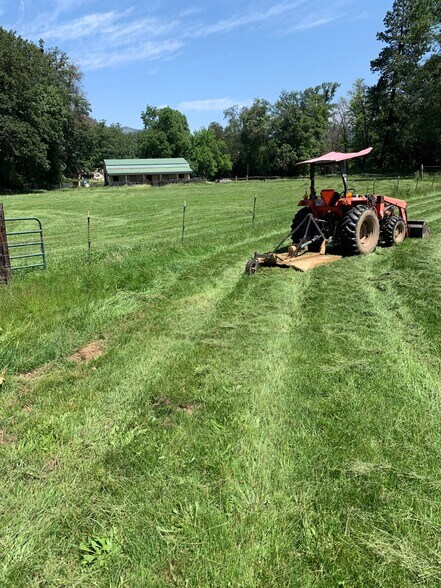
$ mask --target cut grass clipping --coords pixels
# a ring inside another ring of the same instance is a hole
[[[11,285],[0,290],[0,585],[10,587],[210,586],[387,587],[439,586],[441,581],[440,529],[441,375],[441,187],[424,181],[412,196],[413,182],[400,181],[401,195],[410,201],[409,218],[428,219],[433,235],[427,241],[411,240],[365,257],[349,258],[306,274],[268,268],[252,277],[244,275],[245,262],[256,251],[269,251],[288,230],[307,180],[174,187],[102,189],[3,197],[7,216],[37,216],[43,221],[49,269],[14,275]],[[87,212],[91,210],[92,260],[87,257]],[[181,245],[182,202],[187,202],[185,242]],[[376,192],[392,192],[394,181],[376,185]],[[257,194],[255,228],[249,213]],[[333,180],[323,178],[318,189],[332,186]],[[365,191],[366,180],[357,181],[359,191]]]

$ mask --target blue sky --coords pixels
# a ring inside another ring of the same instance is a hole
[[[232,105],[249,105],[255,96],[274,102],[282,90],[300,90],[329,80],[341,83],[339,95],[345,95],[356,78],[361,77],[370,83],[374,79],[369,70],[370,60],[377,56],[381,46],[376,40],[376,32],[382,29],[385,12],[391,8],[392,0],[253,0],[217,0],[210,2],[199,0],[121,0],[117,2],[97,0],[0,0],[0,25],[36,42],[43,37],[47,47],[57,46],[68,54],[84,73],[84,87],[94,118],[137,128],[143,127],[139,116],[146,105],[174,107],[185,114],[193,130],[214,121],[223,122],[223,110]]]

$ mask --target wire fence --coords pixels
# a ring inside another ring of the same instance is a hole
[[[58,190],[79,189],[86,188],[91,189],[107,187],[107,188],[129,186],[162,187],[170,185],[187,185],[207,183],[222,183],[262,181],[282,181],[286,182],[302,180],[309,181],[309,175],[301,175],[293,176],[267,175],[250,175],[242,177],[238,176],[218,178],[210,181],[203,177],[181,178],[168,178],[164,177],[159,180],[150,180],[146,181],[131,179],[114,182],[105,187],[104,180],[87,179],[83,180],[79,179],[66,180],[57,184],[45,185],[34,183],[24,184],[21,189],[14,190],[8,189],[0,190],[0,193],[11,194]],[[429,181],[435,184],[441,179],[441,166],[423,166],[412,174],[373,173],[369,172],[358,173],[354,172],[350,175],[358,180],[362,179],[368,182],[372,181],[372,188],[367,192],[374,193],[376,185],[380,182],[398,181],[398,185],[403,180],[418,179],[425,182]],[[321,173],[318,169],[315,174],[318,180],[326,178],[340,178],[340,173]]]
[[[220,232],[221,238],[233,240],[247,232],[257,235],[271,227],[285,226],[287,217],[295,212],[298,203],[309,190],[309,177],[304,176],[293,179],[278,179],[268,189],[257,180],[241,183],[219,192],[219,199],[215,196],[218,189],[213,182],[209,191],[200,190],[164,192],[152,198],[136,198],[137,191],[123,192],[118,198],[118,190],[112,192],[102,189],[102,199],[96,191],[86,202],[84,214],[78,212],[78,200],[69,201],[69,192],[66,192],[66,204],[64,208],[52,207],[49,194],[45,199],[45,208],[38,208],[40,197],[35,200],[36,206],[34,211],[31,200],[26,202],[27,209],[42,219],[47,248],[49,267],[54,263],[58,264],[62,259],[78,255],[85,260],[93,261],[101,259],[107,255],[117,255],[119,251],[150,241],[161,246],[208,243],[211,234]],[[424,194],[441,192],[441,172],[429,173],[425,172],[424,177],[370,174],[360,174],[349,180],[349,188],[359,194],[382,194],[407,200],[411,208],[424,208]],[[327,174],[316,177],[317,193],[341,181],[337,175]],[[123,197],[131,194],[130,205],[126,208]],[[31,230],[29,226],[21,226],[19,230]],[[81,193],[86,195],[89,190],[81,188]],[[33,250],[22,250],[30,255]],[[273,181],[277,178],[266,178]]]

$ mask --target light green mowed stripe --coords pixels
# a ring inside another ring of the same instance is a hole
[[[76,194],[61,207],[50,194],[34,201],[51,226],[53,262],[46,275],[36,273],[20,277],[0,300],[1,360],[10,373],[1,391],[3,444],[1,451],[1,578],[5,586],[110,586],[338,586],[437,586],[441,574],[438,557],[440,345],[438,279],[438,212],[418,193],[414,208],[429,212],[434,237],[424,242],[410,240],[397,249],[382,249],[369,257],[348,259],[308,274],[268,269],[251,279],[243,275],[244,262],[255,250],[268,250],[285,230],[296,204],[295,186],[282,182],[228,185],[153,191],[155,200],[140,200],[137,188]],[[101,559],[104,565],[82,566],[79,543],[98,536],[113,537],[115,548]],[[92,203],[96,210],[95,256],[89,268],[82,257],[83,227],[77,219]],[[105,353],[89,364],[77,365],[66,359],[76,348],[103,337]],[[184,249],[170,227],[186,198],[194,216]],[[34,206],[31,197],[10,197],[9,202],[25,211]],[[258,222],[253,233],[248,209],[258,192]],[[22,380],[17,372],[40,367],[44,372],[33,380]],[[63,219],[68,219],[73,232],[65,236]]]

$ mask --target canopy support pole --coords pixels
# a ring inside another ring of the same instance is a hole
[[[310,166],[310,197],[312,197],[316,196],[315,187],[315,163],[311,163]]]
[[[346,197],[348,192],[347,176],[346,174],[345,163],[346,162],[342,161],[339,163],[340,171],[344,187],[344,197]]]

